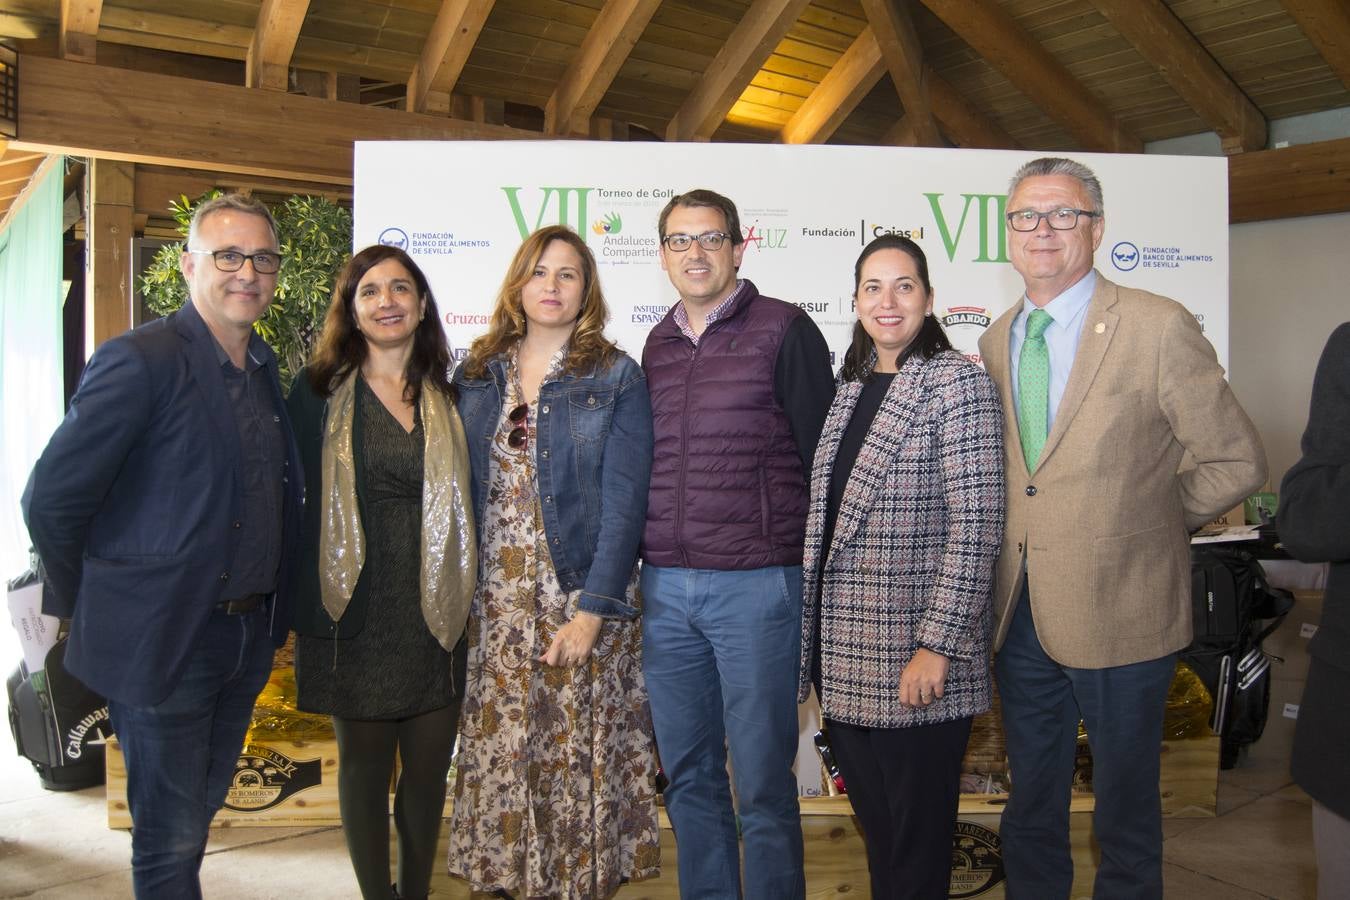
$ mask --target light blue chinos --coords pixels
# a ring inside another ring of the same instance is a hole
[[[726,767],[726,749],[730,750],[744,849],[744,896],[758,900],[793,900],[804,897],[803,852],[796,782],[792,769],[798,742],[796,683],[800,648],[802,571],[800,566],[731,571],[642,565],[643,615],[643,665],[661,763],[670,782],[663,795],[677,837],[679,884],[682,898],[736,898],[742,896],[737,828]]]

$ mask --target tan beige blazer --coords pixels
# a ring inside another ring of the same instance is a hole
[[[998,318],[979,342],[982,356],[999,389],[1004,415],[1007,521],[995,586],[996,648],[1002,644],[1020,588],[1024,559],[1038,635],[1047,653],[1061,664],[1082,668],[1102,668],[1153,659],[1184,647],[1192,638],[1188,533],[1260,487],[1266,478],[1265,456],[1257,431],[1231,391],[1214,351],[1190,311],[1168,298],[1114,284],[1098,273],[1069,380],[1035,471],[1026,471],[1011,389],[1009,334],[1020,303]]]

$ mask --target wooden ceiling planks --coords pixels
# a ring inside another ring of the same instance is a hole
[[[993,139],[1036,149],[1066,151],[1105,144],[1122,147],[1211,129],[1216,113],[1201,115],[1162,74],[1159,54],[1148,59],[1091,0],[908,0],[922,59],[978,127],[965,129],[963,141]],[[724,83],[721,91],[735,91],[725,115],[699,136],[720,140],[780,140],[783,128],[829,77],[869,21],[861,0],[661,0],[642,29],[622,38],[631,48],[620,62],[607,60],[593,48],[582,74],[601,72],[607,88],[591,87],[581,111],[664,136],[703,89],[730,39],[753,9],[790,9],[761,34],[775,36],[757,68]],[[1207,54],[1265,119],[1350,106],[1350,88],[1322,53],[1346,62],[1335,41],[1346,14],[1336,18],[1338,0],[1156,0],[1183,26],[1189,52]],[[454,93],[515,105],[515,121],[541,121],[607,0],[494,0],[465,58]],[[198,59],[200,77],[227,82],[246,59],[264,0],[103,0],[96,22],[100,63],[182,74],[193,68],[180,60]],[[365,92],[366,101],[398,106],[440,13],[455,0],[309,0],[289,63],[299,69],[361,77],[381,88]],[[828,117],[834,143],[884,143],[906,112],[889,73],[868,90],[859,84],[842,94],[852,111]],[[963,24],[979,51],[934,13],[955,7],[980,11],[986,21],[1006,21],[1061,72],[1063,80],[1027,78],[1004,58],[997,69],[980,51],[998,56],[979,29]],[[4,0],[0,31],[27,52],[55,55],[63,0]],[[1061,83],[1080,100],[1074,112],[1049,84]],[[453,106],[443,92],[426,112],[442,115]],[[705,100],[694,111],[715,117],[720,104]],[[268,0],[274,6],[296,9],[303,2]],[[568,131],[583,134],[582,120],[574,117]]]
[[[1350,104],[1350,94],[1279,0],[1171,0],[1170,10],[1268,118]],[[1150,141],[1208,127],[1158,74],[1087,0],[1003,0],[997,4],[1128,130]],[[543,108],[576,54],[604,0],[498,0],[471,52],[457,90]],[[659,7],[596,106],[596,114],[631,118],[659,129],[651,108],[665,109],[693,90],[749,7],[749,0],[666,0]],[[293,65],[323,71],[344,71],[391,83],[408,80],[442,0],[312,0],[296,45]],[[734,117],[753,132],[766,135],[799,109],[862,29],[866,19],[858,0],[813,0],[801,13],[732,106]],[[106,0],[98,26],[100,41],[236,60],[245,57],[262,0]],[[1041,109],[1044,98],[1024,96],[920,3],[912,11],[925,59],[973,108],[1024,142],[1074,146],[1074,140]],[[839,135],[882,138],[874,123],[902,110],[886,77],[840,126]],[[7,0],[7,16],[21,17],[26,28],[50,28],[59,14],[59,0]],[[657,95],[649,105],[641,95],[648,89]]]

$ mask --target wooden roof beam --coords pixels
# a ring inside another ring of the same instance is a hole
[[[587,134],[591,116],[660,4],[660,0],[607,0],[583,41],[575,57],[547,102],[545,108],[544,133],[552,135]]]
[[[464,121],[289,94],[100,66],[92,70],[88,65],[22,53],[20,61],[24,76],[19,85],[19,132],[24,138],[11,142],[14,149],[123,160],[131,162],[343,185],[352,184],[353,142],[367,140],[449,140],[538,139],[541,133],[506,126]]]
[[[903,115],[886,131],[881,140],[882,145],[910,147],[917,146],[917,137],[907,115]]]
[[[97,37],[103,4],[102,0],[60,0],[59,44],[60,57],[66,59],[90,63],[96,62]]]
[[[904,110],[905,118],[909,121],[919,145],[939,148],[944,144],[932,111],[921,44],[913,24],[910,9],[911,0],[862,0],[862,8],[874,34]]]
[[[26,169],[30,166],[34,167],[41,162],[46,154],[39,152],[27,152],[10,149],[10,141],[6,139],[0,139],[0,177],[4,177],[11,172],[20,169]]]
[[[926,67],[925,72],[934,116],[940,125],[943,135],[955,146],[965,148],[1000,149],[1023,149],[1021,144],[967,101],[931,67]],[[893,146],[918,146],[918,136],[907,114],[901,117],[882,137],[881,144]]]
[[[1163,76],[1184,100],[1219,134],[1224,152],[1228,154],[1264,149],[1267,141],[1266,118],[1162,0],[1091,0],[1099,11]]]
[[[428,111],[428,95],[434,92],[446,94],[452,93],[470,54],[484,26],[495,0],[442,0],[438,13],[407,83],[407,107],[409,111],[421,113]]]
[[[1228,159],[1229,205],[1229,220],[1234,223],[1350,211],[1350,137],[1277,149],[1238,154]]]
[[[1090,92],[994,0],[921,0],[931,11],[1024,94],[1069,131],[1088,150],[1112,152],[1143,152],[1143,143],[1106,109],[1103,103]]]
[[[822,143],[830,137],[883,76],[887,66],[870,24],[859,35],[806,99],[782,129],[781,139],[788,144]]]
[[[1295,20],[1322,57],[1338,76],[1346,88],[1350,90],[1350,7],[1346,6],[1344,0],[1281,0],[1283,6]]]
[[[819,143],[827,140],[888,69],[881,46],[869,24],[783,128],[780,138],[786,143]],[[995,149],[1021,149],[1021,145],[969,103],[929,65],[924,64],[921,77],[928,90],[933,116],[941,126],[942,133],[956,146]],[[897,146],[945,146],[940,133],[937,144],[921,144],[912,114],[906,112],[882,138],[882,144]]]
[[[807,6],[810,0],[755,0],[667,127],[665,138],[669,141],[709,140],[741,94]]]
[[[263,0],[247,55],[245,80],[247,87],[283,91],[288,90],[290,61],[309,6],[309,0]]]
[[[926,67],[926,79],[933,113],[946,137],[957,147],[991,149],[1023,149],[1021,144],[1013,138],[1001,127],[971,104],[945,79],[930,67]]]
[[[26,184],[34,173],[41,165],[41,157],[21,168],[0,170],[0,189],[8,185],[21,184]]]

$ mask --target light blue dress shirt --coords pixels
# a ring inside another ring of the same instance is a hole
[[[1044,332],[1049,358],[1049,388],[1047,429],[1051,429],[1072,368],[1085,319],[1085,314],[1095,288],[1097,274],[1092,270],[1076,283],[1042,307],[1054,321]],[[1024,294],[1021,309],[1012,323],[1010,334],[1010,354],[1013,401],[1020,412],[1019,377],[1020,354],[1030,313],[1037,308]]]

